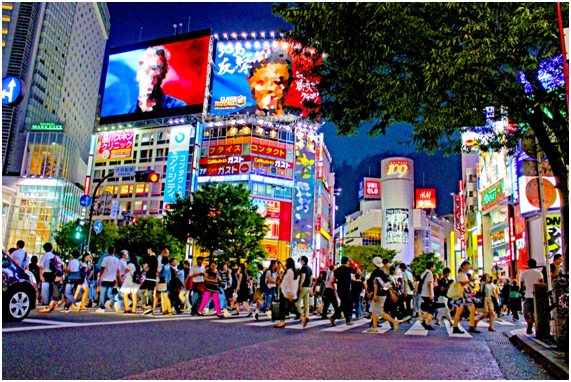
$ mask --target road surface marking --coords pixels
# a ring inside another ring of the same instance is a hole
[[[276,321],[264,322],[258,323],[254,323],[246,324],[247,326],[251,326],[262,327],[276,325],[280,323],[280,321],[278,320]],[[285,324],[297,322],[293,319],[287,319],[289,320],[285,320]]]
[[[73,325],[76,323],[68,322],[55,321],[36,319],[31,319],[27,318],[22,321],[22,322],[27,323],[47,324],[54,325],[63,325],[70,324],[68,325]]]
[[[222,320],[217,321],[213,321],[213,322],[225,324],[230,324],[248,322],[256,321],[255,318],[251,317],[250,318],[246,318],[236,319],[229,318]],[[260,321],[265,320],[269,320],[269,317],[265,316],[260,316],[259,319]]]
[[[420,320],[417,320],[405,334],[406,335],[426,336],[427,336],[428,332],[421,324]]]
[[[345,325],[339,325],[335,327],[325,328],[327,329],[323,329],[320,331],[329,332],[343,332],[351,329],[354,328],[368,324],[371,321],[368,319],[360,319],[362,320],[355,321],[353,325],[349,326]]]
[[[377,327],[378,331],[379,332],[367,332],[366,330],[361,333],[374,334],[383,334],[391,330],[392,329],[389,322],[384,322],[379,326]]]
[[[464,338],[472,338],[472,336],[462,327],[460,323],[458,325],[459,329],[465,332],[462,334],[453,334],[453,328],[449,323],[448,321],[445,321],[446,330],[447,330],[449,337]]]

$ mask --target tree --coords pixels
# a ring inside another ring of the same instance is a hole
[[[136,223],[123,226],[118,229],[118,238],[115,243],[116,251],[124,249],[128,250],[130,254],[134,254],[143,258],[143,262],[148,255],[147,250],[150,244],[154,242],[159,252],[166,248],[170,251],[170,256],[179,260],[183,260],[185,255],[185,247],[186,241],[182,242],[169,233],[163,220],[150,216],[140,217]]]
[[[64,260],[72,257],[70,255],[72,251],[79,249],[79,240],[76,239],[74,235],[76,227],[76,222],[72,221],[61,225],[59,229],[55,232],[54,236],[54,240],[60,257]]]
[[[429,261],[433,261],[435,266],[435,272],[441,275],[444,268],[444,263],[438,259],[438,255],[433,252],[424,252],[418,256],[414,258],[410,265],[410,268],[413,275],[421,275],[426,269],[426,263]]]
[[[58,250],[64,260],[72,258],[70,257],[71,252],[79,249],[80,242],[84,244],[88,232],[89,226],[87,223],[82,226],[81,231],[81,236],[78,240],[75,236],[77,226],[75,220],[61,225],[59,229],[54,236],[54,240]],[[93,254],[99,254],[105,252],[109,246],[114,244],[118,237],[117,226],[112,222],[103,222],[103,230],[98,234],[92,232],[89,251]]]
[[[543,87],[538,69],[540,63],[561,54],[556,3],[298,3],[294,6],[284,3],[274,4],[274,12],[293,26],[293,31],[284,33],[289,38],[325,54],[322,65],[315,65],[305,77],[320,75],[321,80],[317,87],[321,95],[320,114],[337,125],[339,134],[355,134],[366,122],[371,124],[370,135],[384,134],[387,128],[397,122],[411,123],[415,128],[408,144],[414,143],[418,151],[426,150],[430,152],[443,148],[449,153],[463,150],[460,134],[476,126],[487,138],[481,142],[481,150],[508,148],[513,154],[522,138],[533,136],[549,161],[561,196],[562,232],[566,233],[569,215],[568,165],[569,161],[569,118],[564,85],[548,90]],[[485,126],[487,106],[495,106],[496,118],[508,116],[510,123],[520,125],[508,133],[494,131],[491,125]],[[555,78],[562,76],[562,59],[547,72]],[[562,3],[563,20],[569,20],[569,3]],[[568,237],[564,234],[564,254],[568,265]],[[529,83],[524,87],[522,73]]]
[[[250,191],[241,184],[237,186],[230,184],[203,184],[200,189],[184,199],[179,199],[170,205],[165,217],[165,223],[170,233],[180,241],[186,241],[190,237],[194,239],[197,245],[208,252],[212,261],[214,257],[214,252],[218,250],[216,257],[223,262],[230,259],[243,260],[252,260],[258,257],[264,257],[264,252],[259,244],[267,232],[264,218],[257,211],[250,198]]]
[[[103,227],[102,231],[98,234],[92,232],[89,246],[89,250],[92,255],[102,254],[107,251],[107,248],[112,245],[116,246],[116,243],[119,238],[117,226],[115,222],[111,221],[103,221]],[[89,224],[85,223],[83,227],[83,232],[82,236],[85,240],[89,228]]]
[[[358,264],[360,270],[363,275],[373,271],[375,267],[372,262],[374,257],[379,257],[392,261],[396,255],[396,250],[389,250],[376,245],[370,246],[342,245],[343,255],[347,257]]]

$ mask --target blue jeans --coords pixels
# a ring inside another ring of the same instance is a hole
[[[125,310],[124,301],[124,297],[123,293],[119,292],[115,296],[115,302],[118,302],[121,310]]]
[[[194,312],[198,312],[198,309],[202,301],[202,298],[204,293],[193,287],[192,294],[192,299],[191,297],[192,303],[192,311]]]
[[[358,295],[360,296],[354,296],[353,300],[352,298],[353,304],[353,308],[355,309],[356,313],[356,314],[359,318],[362,314],[362,296]]]
[[[89,288],[89,292],[88,299],[95,301],[96,297],[97,280],[89,280],[88,282]]]
[[[272,302],[277,300],[276,299],[276,289],[274,288],[268,288],[264,293],[264,304],[257,310],[262,311],[263,311],[268,308],[269,308]]]
[[[65,308],[69,308],[71,305],[76,303],[77,302],[74,298],[74,294],[75,288],[76,286],[71,283],[68,282],[65,287],[65,291],[64,294],[66,298],[66,301]]]
[[[105,308],[106,297],[112,302],[114,301],[113,290],[114,286],[103,286],[102,284],[100,291],[100,299],[99,304],[101,309]]]

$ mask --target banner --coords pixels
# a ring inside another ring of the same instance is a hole
[[[178,127],[172,129],[170,134],[169,151],[167,164],[167,168],[165,184],[164,203],[165,206],[176,201],[178,196],[182,199],[185,195],[187,176],[187,170],[189,162],[189,151],[190,141],[194,136],[196,130],[195,126],[187,125]]]
[[[436,202],[435,189],[416,189],[416,209],[436,209]]]
[[[386,210],[386,219],[385,223],[386,227],[386,244],[408,244],[409,238],[409,210],[404,208],[393,208]]]
[[[95,163],[114,161],[119,161],[128,160],[132,158],[134,136],[134,131],[123,131],[119,132],[114,132],[99,134],[97,137],[97,141],[95,149],[94,160]]]
[[[292,257],[296,258],[302,255],[312,254],[314,229],[313,225],[315,206],[314,196],[315,192],[315,175],[316,155],[315,151],[317,136],[314,132],[306,132],[302,130],[298,130],[295,134],[296,138],[295,186],[294,195],[294,216],[292,246]]]

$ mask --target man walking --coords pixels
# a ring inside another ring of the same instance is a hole
[[[100,289],[100,294],[99,309],[95,312],[100,313],[105,313],[105,308],[112,310],[111,303],[114,299],[113,290],[117,282],[121,282],[121,277],[119,271],[119,260],[114,256],[115,248],[111,245],[108,249],[109,255],[103,259],[101,264],[100,275],[98,286]]]
[[[261,276],[260,281],[260,287],[264,295],[264,301],[263,305],[256,309],[254,316],[257,321],[259,317],[259,312],[262,312],[270,308],[272,302],[277,301],[276,289],[279,283],[278,280],[279,275],[277,271],[277,260],[272,260],[269,267],[265,272],[265,274]],[[271,311],[268,311],[268,315],[271,319]]]
[[[403,286],[403,300],[405,307],[405,317],[400,322],[405,322],[412,319],[412,305],[413,297],[414,283],[413,276],[411,272],[407,270],[406,264],[402,263],[399,266],[402,274]]]
[[[340,311],[342,311],[346,321],[346,325],[354,325],[351,321],[352,312],[351,295],[351,283],[352,275],[356,273],[356,270],[351,266],[353,263],[349,261],[349,257],[343,257],[341,261],[341,266],[335,270],[332,282],[337,284],[337,294],[341,302]],[[335,316],[336,318],[340,318],[340,316]]]
[[[25,242],[21,240],[20,240],[16,242],[17,248],[16,250],[12,252],[11,256],[14,261],[22,268],[26,270],[28,270],[28,266],[30,261],[30,257],[28,255],[24,250]]]
[[[534,316],[534,284],[543,283],[544,281],[542,273],[536,270],[537,264],[536,259],[529,259],[528,264],[529,270],[522,273],[520,279],[525,288],[524,303],[523,305],[524,317],[528,325],[527,330],[527,334],[529,335],[533,334],[533,324],[535,323]]]
[[[123,250],[119,253],[120,259],[118,265],[118,275],[117,294],[115,295],[115,299],[114,308],[117,313],[124,313],[126,309],[124,302],[123,293],[120,292],[120,288],[124,281],[126,276],[127,263],[129,256],[128,250]]]
[[[155,244],[150,244],[148,247],[147,252],[149,256],[147,263],[148,269],[146,273],[146,277],[143,283],[139,289],[137,293],[138,297],[142,302],[143,312],[144,315],[153,312],[152,302],[157,279],[158,267],[158,260],[156,256],[156,248]]]
[[[43,247],[45,253],[41,258],[39,264],[40,279],[42,283],[41,293],[43,305],[50,306],[43,312],[51,312],[55,307],[56,303],[53,299],[53,288],[55,288],[54,282],[64,274],[57,269],[63,269],[63,261],[56,255],[52,253],[53,247],[51,243],[45,243]],[[52,262],[54,266],[50,266]],[[57,271],[54,273],[53,269]]]
[[[301,318],[303,326],[307,324],[309,317],[309,302],[311,287],[311,281],[312,273],[311,269],[308,265],[308,259],[306,256],[302,256],[301,259],[302,266],[300,270],[300,278],[298,300],[296,304],[297,311]],[[301,305],[302,299],[304,304],[304,308],[302,312]]]
[[[449,308],[447,302],[448,302],[447,293],[450,286],[451,282],[449,278],[451,271],[447,266],[443,271],[443,276],[439,279],[437,284],[438,296],[438,303],[444,304],[444,307],[438,309],[438,314],[436,320],[437,324],[441,321],[444,315],[445,315],[451,325],[453,325],[453,321],[451,317]]]
[[[200,306],[204,292],[206,291],[206,287],[204,281],[205,268],[203,264],[203,257],[197,257],[196,264],[192,266],[188,276],[193,278],[192,299],[192,306],[191,315],[195,316],[198,315],[198,309]]]
[[[427,330],[436,330],[430,325],[432,320],[434,312],[433,302],[434,298],[434,291],[433,287],[434,281],[433,273],[435,268],[433,261],[428,261],[426,264],[426,269],[421,276],[421,280],[420,285],[421,290],[420,295],[423,301],[421,305],[421,309],[423,313],[423,317],[422,326]]]

